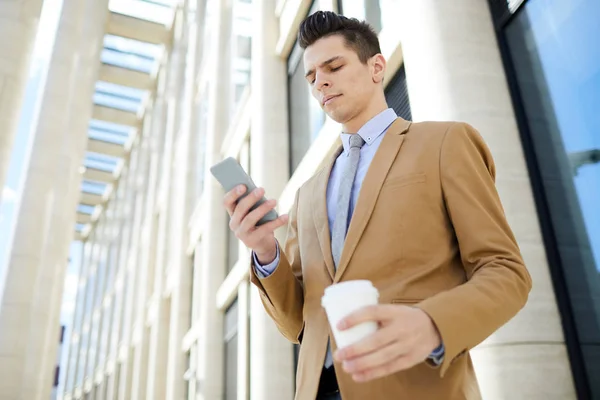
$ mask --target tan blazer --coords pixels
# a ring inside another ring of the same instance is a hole
[[[326,206],[326,189],[330,172],[342,145],[326,164],[298,190],[290,215],[287,237],[278,267],[270,277],[259,279],[251,266],[251,280],[259,289],[264,306],[284,336],[292,342],[301,344],[297,374],[296,400],[315,400],[329,336],[335,351],[335,345],[326,316],[320,302],[325,288],[333,283],[358,279],[370,279],[380,292],[380,302],[416,306],[427,312],[439,329],[445,348],[445,359],[440,367],[435,368],[424,362],[408,370],[366,383],[357,383],[336,363],[336,372],[343,400],[400,399],[404,400],[479,399],[480,395],[469,351],[513,317],[525,305],[531,286],[531,280],[503,211],[495,186],[495,169],[491,154],[479,134],[467,124],[448,122],[412,123],[399,118],[389,128],[366,174],[352,218],[338,269],[334,272]]]

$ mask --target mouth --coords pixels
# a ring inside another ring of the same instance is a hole
[[[330,103],[335,99],[341,96],[341,94],[337,95],[329,95],[324,97],[322,101],[322,105],[325,106]]]

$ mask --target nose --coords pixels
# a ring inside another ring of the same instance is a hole
[[[317,73],[315,77],[315,88],[320,91],[321,89],[325,87],[327,88],[331,86],[330,82],[329,81],[323,74]]]

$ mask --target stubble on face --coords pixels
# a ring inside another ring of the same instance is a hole
[[[307,76],[308,83],[311,87],[311,91],[313,96],[327,114],[338,123],[346,124],[366,109],[373,96],[374,86],[370,66],[362,63],[355,51],[347,47],[342,36],[334,35],[319,40],[307,48],[304,54],[305,71],[314,73]],[[324,103],[330,96],[337,96],[330,100]]]

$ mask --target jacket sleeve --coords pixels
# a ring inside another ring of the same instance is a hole
[[[250,278],[252,283],[257,286],[261,299],[266,311],[273,320],[282,334],[290,341],[294,343],[299,343],[303,327],[303,306],[304,300],[301,262],[298,241],[297,219],[299,190],[289,214],[287,235],[283,249],[280,253],[280,261],[273,273],[264,278],[257,276],[252,259],[250,263]]]
[[[512,318],[526,303],[532,283],[514,236],[507,222],[495,185],[495,166],[489,150],[478,132],[467,124],[455,123],[446,131],[441,148],[440,161],[440,172],[443,195],[448,214],[453,226],[467,279],[466,283],[422,301],[418,306],[430,316],[438,328],[445,346],[445,356],[439,372],[443,376],[453,361],[481,342]]]

